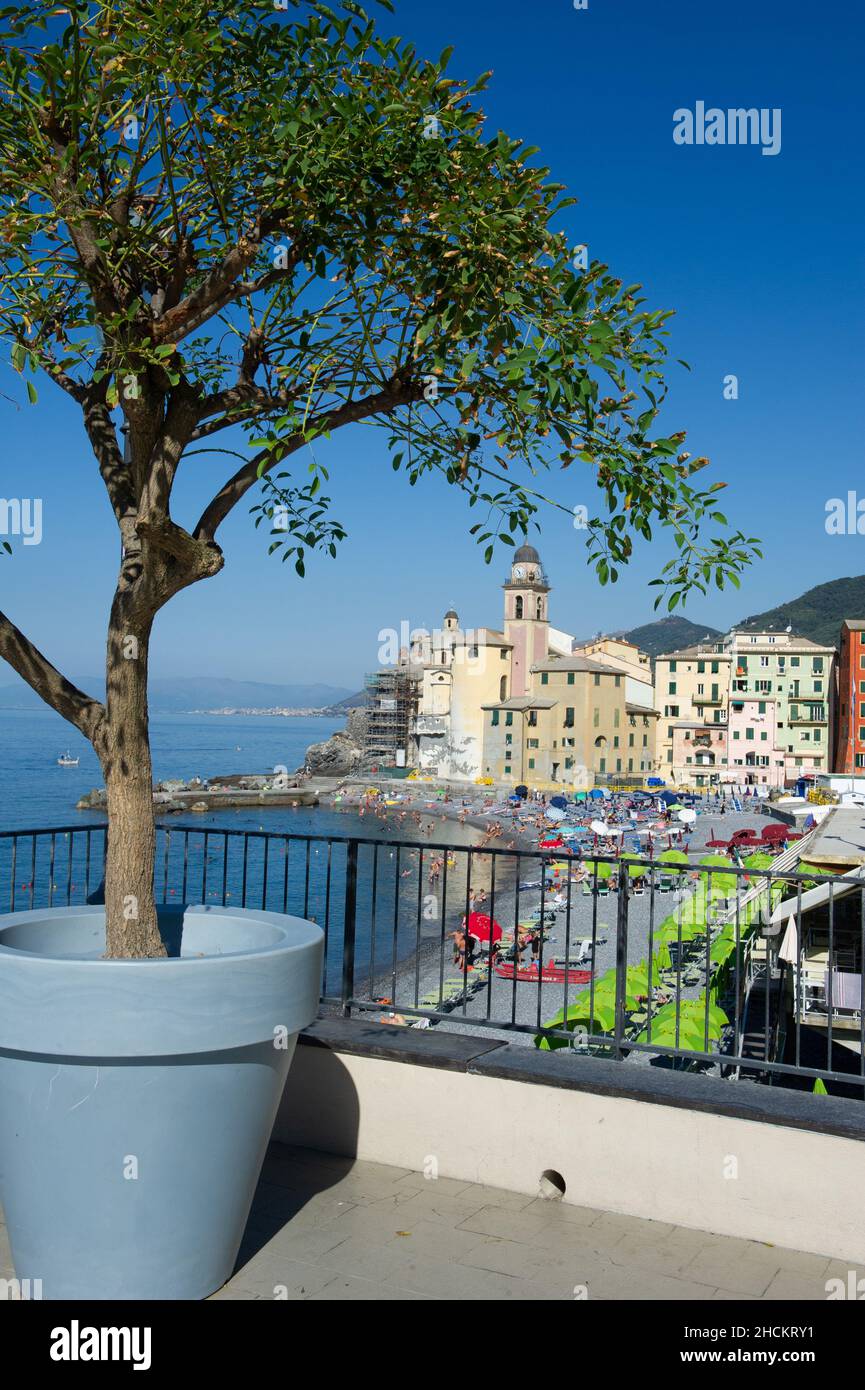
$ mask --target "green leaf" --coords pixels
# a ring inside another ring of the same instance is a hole
[[[464,380],[470,377],[478,358],[479,353],[475,350],[466,355],[462,362],[460,369],[460,377]]]

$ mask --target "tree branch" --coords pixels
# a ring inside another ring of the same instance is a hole
[[[191,437],[191,441],[199,440],[241,421],[251,415],[268,413],[291,408],[300,397],[301,392],[288,392],[270,393],[263,387],[250,382],[244,382],[207,396],[201,404],[200,418],[205,419],[212,416],[220,417],[198,426]]]
[[[120,524],[134,512],[136,504],[131,473],[119,445],[115,428],[106,400],[106,388],[109,380],[105,377],[102,383],[92,384],[87,390],[83,403],[84,424],[116,519]]]
[[[199,539],[212,540],[217,530],[233,508],[252,486],[290,454],[296,451],[311,437],[378,414],[389,414],[400,406],[410,404],[423,398],[424,386],[395,377],[380,391],[307,420],[304,430],[290,435],[274,449],[262,450],[232,476],[214,497],[205,509],[193,533]]]
[[[81,691],[65,678],[4,614],[0,612],[0,654],[44,701],[64,718],[76,726],[92,744],[105,714],[104,705]]]
[[[300,249],[293,245],[285,268],[270,271],[251,281],[238,281],[240,277],[262,251],[264,229],[260,229],[254,237],[242,237],[196,289],[172,308],[167,309],[154,326],[153,337],[157,345],[181,340],[234,300],[258,292],[291,275],[300,259]]]

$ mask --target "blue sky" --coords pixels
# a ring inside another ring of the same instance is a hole
[[[688,430],[688,448],[711,458],[730,521],[765,540],[765,557],[736,590],[689,602],[685,615],[720,628],[832,578],[865,572],[865,537],[825,534],[826,501],[857,488],[865,496],[862,466],[865,255],[861,166],[865,121],[859,100],[865,33],[859,8],[833,0],[816,6],[797,0],[697,5],[691,0],[589,0],[588,11],[575,11],[571,0],[434,0],[403,0],[381,27],[404,34],[433,57],[453,43],[452,73],[495,72],[483,105],[489,124],[541,146],[543,159],[580,203],[563,216],[562,226],[625,281],[643,282],[652,307],[673,307],[672,356],[689,360],[692,373],[673,365],[665,425]],[[159,616],[152,667],[159,676],[201,674],[286,681],[316,679],[352,686],[374,662],[380,627],[434,625],[453,602],[466,625],[500,624],[506,548],[486,567],[467,530],[473,519],[460,495],[433,481],[412,488],[388,466],[385,433],[359,426],[319,448],[330,469],[334,512],[350,529],[336,561],[314,560],[304,582],[271,558],[245,511],[233,517],[220,534],[228,565],[219,577],[181,595]],[[0,391],[22,403],[19,409],[0,398],[4,448],[2,495],[44,498],[43,543],[0,560],[0,605],[62,668],[77,675],[99,671],[118,541],[75,408],[46,382],[36,409],[25,405],[21,379],[0,366]],[[538,544],[554,585],[553,623],[580,636],[651,620],[653,592],[645,587],[669,556],[665,542],[641,546],[618,585],[602,590],[585,566],[583,543],[563,514],[547,514]],[[782,148],[773,158],[753,146],[678,146],[672,141],[673,111],[701,100],[708,106],[782,109]],[[226,463],[191,459],[175,510],[179,520],[193,521],[204,486],[220,481]],[[568,506],[591,502],[590,477],[575,468],[553,480],[555,495]],[[723,378],[733,372],[739,379],[739,400],[723,399]]]

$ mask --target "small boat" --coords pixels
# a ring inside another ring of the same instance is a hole
[[[504,979],[535,983],[550,983],[589,984],[592,978],[592,970],[563,969],[556,965],[544,964],[543,969],[539,970],[537,965],[516,968],[512,963],[503,962],[495,967],[496,975]]]
[[[77,757],[73,758],[68,751],[65,753],[60,755],[57,759],[57,765],[63,767],[77,767],[79,764],[79,758]]]

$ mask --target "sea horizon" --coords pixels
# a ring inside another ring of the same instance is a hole
[[[89,742],[72,726],[47,707],[43,709],[7,709],[0,711],[0,744],[4,795],[0,815],[0,831],[103,822],[104,813],[75,811],[78,798],[104,782],[99,762]],[[222,774],[268,772],[281,765],[292,771],[302,766],[308,745],[325,740],[345,723],[343,718],[318,716],[201,714],[203,713],[153,712],[150,719],[154,780],[196,777],[209,778]],[[279,831],[301,828],[294,808],[267,810],[267,828]],[[250,815],[226,809],[207,820],[231,828],[243,828]],[[57,758],[66,751],[80,760],[77,767],[59,768]],[[263,814],[257,810],[252,814],[257,827]]]

